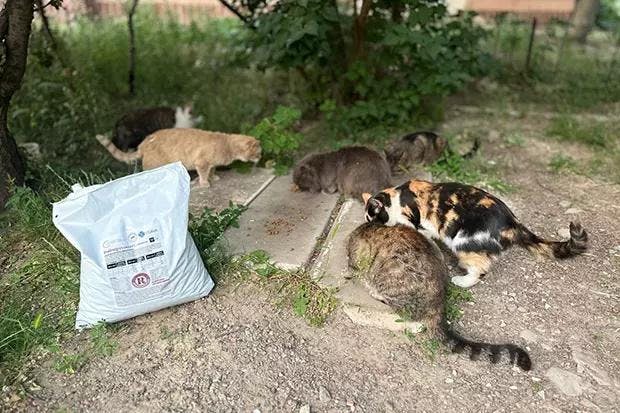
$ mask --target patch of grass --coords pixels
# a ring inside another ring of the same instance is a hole
[[[101,322],[90,329],[90,339],[94,354],[100,356],[111,356],[118,346],[118,342],[111,337],[112,333],[111,331],[112,327],[106,323]]]
[[[429,166],[429,170],[433,175],[433,180],[438,181],[445,181],[449,180],[472,185],[485,187],[500,193],[507,193],[512,191],[513,189],[509,184],[501,180],[498,176],[492,165],[484,165],[472,159],[466,159],[462,156],[452,151],[446,151],[436,162]]]
[[[553,137],[563,141],[577,142],[596,147],[606,147],[612,138],[608,134],[606,129],[602,123],[598,122],[586,122],[577,120],[575,117],[567,116],[557,116],[551,120],[550,124],[546,130],[547,136]]]
[[[287,271],[277,267],[271,260],[265,251],[258,250],[245,255],[232,258],[225,269],[227,279],[246,280],[251,280],[274,294],[278,305],[289,307],[297,315],[303,318],[310,324],[316,326],[323,325],[336,306],[337,301],[335,297],[335,290],[322,287],[308,274],[301,270],[293,271]]]
[[[460,307],[462,303],[469,302],[473,302],[473,294],[468,290],[454,285],[452,283],[448,284],[445,301],[445,306],[446,316],[449,321],[452,322],[456,321],[462,317],[463,313]]]
[[[76,353],[74,354],[65,354],[59,355],[56,359],[54,363],[54,368],[57,372],[69,375],[74,374],[82,368],[87,361],[87,356],[83,353]]]
[[[561,154],[557,154],[552,157],[549,163],[551,170],[557,173],[568,170],[568,171],[572,171],[576,169],[577,165],[576,161],[572,158],[570,156],[566,156]]]

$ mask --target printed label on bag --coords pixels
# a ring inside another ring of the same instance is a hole
[[[113,289],[116,306],[125,307],[172,295],[172,290],[168,288],[169,274],[166,262],[167,258],[161,240],[161,232],[157,227],[136,232],[131,232],[122,238],[103,240],[102,247],[107,276]]]

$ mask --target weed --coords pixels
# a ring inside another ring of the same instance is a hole
[[[278,107],[273,115],[262,120],[248,133],[255,137],[261,142],[262,152],[262,160],[269,166],[273,166],[277,174],[285,174],[293,163],[293,155],[298,148],[302,137],[299,133],[293,132],[291,129],[296,122],[300,119],[301,113],[298,109],[280,106]]]
[[[557,154],[552,157],[549,163],[549,167],[556,173],[567,170],[575,170],[577,165],[574,159],[569,156],[566,156],[561,154]]]
[[[233,204],[231,200],[228,207],[216,214],[212,209],[204,209],[198,217],[190,217],[189,230],[200,253],[206,264],[209,260],[209,252],[212,251],[214,245],[227,228],[231,227],[238,227],[239,223],[239,218],[246,208],[242,206]]]
[[[51,205],[29,188],[23,187],[14,187],[12,195],[7,204],[7,208],[12,215],[11,220],[14,225],[17,225],[20,231],[32,239],[40,237],[49,237],[51,233],[55,231],[51,219]]]
[[[116,341],[111,338],[110,326],[106,322],[101,322],[94,326],[90,330],[90,339],[94,354],[100,356],[111,356],[117,348],[118,344]]]
[[[323,288],[308,274],[301,270],[293,271],[287,271],[277,267],[271,260],[265,251],[258,250],[242,256],[233,258],[227,268],[228,273],[234,273],[238,279],[251,279],[277,295],[278,304],[290,307],[295,314],[302,317],[310,324],[316,326],[321,326],[336,307],[336,300],[333,289]]]
[[[505,140],[507,144],[511,146],[522,147],[525,145],[525,140],[521,135],[517,134],[510,134],[506,136]]]
[[[448,320],[452,322],[462,318],[463,312],[460,307],[461,304],[465,302],[473,302],[473,295],[470,291],[454,285],[450,283],[447,288],[445,302],[445,306],[446,316]]]
[[[73,354],[62,354],[57,357],[54,363],[54,369],[59,372],[65,374],[73,374],[77,372],[87,361],[87,357],[85,353],[77,353]]]

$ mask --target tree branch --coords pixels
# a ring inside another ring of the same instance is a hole
[[[8,14],[6,10],[6,5],[0,12],[0,41],[2,41],[5,37],[7,33],[8,29]]]
[[[241,20],[249,27],[252,29],[256,29],[255,28],[251,20],[246,16],[245,16],[230,3],[228,1],[224,0],[219,0],[219,2],[223,5],[230,11],[234,14]]]
[[[129,42],[129,57],[130,61],[129,68],[128,80],[129,86],[129,92],[131,96],[135,96],[135,77],[136,55],[135,37],[135,33],[133,25],[133,18],[137,8],[139,0],[133,0],[131,8],[128,15]]]

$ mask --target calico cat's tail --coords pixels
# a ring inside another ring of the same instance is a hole
[[[96,135],[96,139],[107,149],[114,158],[122,162],[129,163],[140,159],[142,157],[138,151],[132,152],[124,152],[117,148],[111,140],[107,136],[103,135]]]
[[[444,315],[442,322],[442,328],[446,343],[453,353],[463,353],[467,351],[471,360],[478,360],[482,358],[486,358],[492,363],[496,364],[502,361],[506,361],[513,365],[515,364],[523,370],[528,372],[532,367],[532,362],[529,355],[526,350],[514,344],[493,344],[481,342],[477,342],[464,338],[449,325]]]
[[[536,254],[543,255],[553,258],[562,259],[568,258],[577,255],[586,251],[587,247],[587,234],[580,224],[571,222],[569,227],[570,231],[570,239],[563,241],[549,241],[541,238],[533,233],[523,225],[518,223],[514,231],[515,237],[514,241],[521,246]]]

